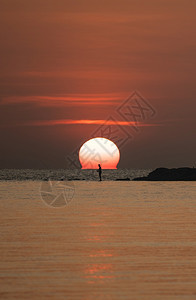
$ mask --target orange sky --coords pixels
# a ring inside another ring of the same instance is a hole
[[[140,131],[136,133],[131,129],[131,138],[121,150],[120,167],[141,168],[161,166],[192,166],[195,162],[195,139],[194,130],[195,126],[196,66],[196,21],[195,17],[196,1],[174,0],[108,0],[104,1],[44,0],[0,0],[0,16],[1,20],[0,33],[1,42],[0,49],[0,107],[1,167],[66,167],[66,156],[92,135],[100,124],[100,120],[105,120],[113,115],[122,127],[128,124],[116,110],[126,98],[136,90],[143,95],[156,111],[154,116],[141,121]]]

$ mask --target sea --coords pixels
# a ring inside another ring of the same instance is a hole
[[[98,173],[94,170],[0,170],[0,299],[55,299],[78,300],[142,300],[166,300],[196,299],[196,182],[146,182],[127,180],[136,177],[148,175],[149,170],[103,170],[103,182],[98,181]]]
[[[0,169],[0,180],[20,180],[18,181],[25,180],[53,180],[58,181],[62,180],[69,181],[84,180],[91,181],[95,181],[99,180],[99,178],[97,170],[91,170],[71,169],[73,170],[65,169],[42,169],[38,170],[32,169]],[[108,181],[122,179],[128,179],[132,180],[132,178],[145,176],[152,170],[148,169],[115,169],[117,170],[108,169],[106,170],[102,170],[102,179]]]

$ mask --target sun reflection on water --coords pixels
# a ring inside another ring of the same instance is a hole
[[[99,213],[100,218],[100,222],[88,222],[88,230],[85,238],[90,244],[87,255],[88,259],[91,263],[86,265],[84,271],[84,278],[88,279],[87,283],[92,284],[99,283],[103,284],[106,280],[115,279],[114,273],[114,269],[113,258],[115,255],[113,250],[110,245],[111,238],[114,234],[112,227],[108,228],[107,224],[109,215],[104,212],[105,211],[100,210]]]

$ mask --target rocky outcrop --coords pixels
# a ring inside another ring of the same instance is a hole
[[[116,181],[130,181],[130,178],[117,178]]]
[[[196,169],[194,168],[183,167],[181,168],[175,168],[171,169],[165,168],[158,168],[151,172],[149,174],[147,177],[143,177],[135,178],[132,180],[139,181],[196,181]]]

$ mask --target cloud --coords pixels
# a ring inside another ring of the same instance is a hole
[[[0,105],[13,105],[25,103],[34,103],[38,105],[39,106],[53,106],[57,107],[63,105],[69,105],[67,104],[76,105],[80,104],[83,105],[112,105],[115,103],[119,103],[123,100],[125,96],[124,95],[116,94],[86,94],[82,95],[76,94],[69,94],[71,95],[67,95],[45,96],[41,96],[37,95],[33,96],[13,96],[3,97],[1,100]]]
[[[16,125],[21,126],[47,126],[66,125],[101,125],[105,124],[106,120],[101,119],[95,120],[97,119],[76,119],[78,120],[70,119],[63,119],[59,120],[47,120],[31,121],[23,123],[19,123]],[[139,122],[133,122],[121,121],[107,120],[107,125],[126,126],[148,127],[155,126],[161,126],[161,124],[150,124]]]

